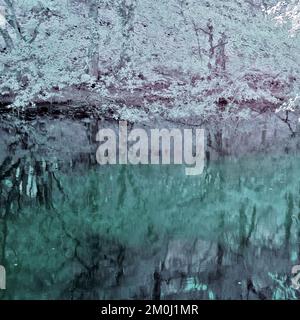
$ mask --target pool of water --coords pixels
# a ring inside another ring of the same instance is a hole
[[[0,264],[5,267],[7,275],[7,289],[0,291],[0,299],[296,299],[299,295],[298,291],[292,288],[292,267],[300,263],[300,157],[285,155],[276,157],[258,156],[240,159],[228,159],[207,163],[202,175],[193,177],[185,175],[184,166],[128,166],[68,165],[53,161],[37,161],[32,157],[16,159],[6,158],[0,167]]]

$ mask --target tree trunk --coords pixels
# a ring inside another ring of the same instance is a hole
[[[99,77],[99,43],[98,20],[98,8],[97,1],[95,0],[89,0],[89,16],[94,22],[96,26],[96,30],[92,30],[92,39],[91,44],[89,50],[89,68],[88,72],[91,77],[95,77],[97,80]]]
[[[133,46],[132,37],[134,30],[134,17],[136,4],[136,0],[132,0],[128,1],[124,0],[121,0],[119,7],[119,13],[121,18],[122,24],[122,34],[123,40],[122,47],[122,51],[120,59],[120,64],[121,68],[122,68],[128,65],[131,61],[131,57],[134,50]]]

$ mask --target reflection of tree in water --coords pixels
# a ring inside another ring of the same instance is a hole
[[[83,239],[78,239],[70,232],[65,220],[61,215],[56,205],[64,201],[68,196],[64,189],[63,184],[58,177],[57,162],[38,161],[26,158],[14,161],[11,157],[7,157],[0,167],[0,179],[1,183],[0,196],[1,211],[0,230],[1,249],[0,262],[4,265],[9,265],[6,261],[7,238],[9,231],[8,222],[17,223],[18,216],[25,206],[44,208],[44,217],[36,217],[36,219],[41,219],[40,229],[43,233],[41,235],[46,241],[51,231],[51,225],[55,224],[55,220],[60,223],[60,229],[63,233],[63,237],[70,239],[73,244],[73,255],[68,258],[68,264],[73,260],[80,265],[80,271],[73,274],[74,278],[72,281],[72,273],[69,275],[70,283],[65,290],[62,296],[64,298],[94,298],[96,294],[93,290],[95,283],[104,282],[111,278],[110,269],[115,268],[115,281],[117,285],[122,274],[122,264],[124,248],[116,243],[111,243],[100,238],[101,236],[93,233],[84,235]],[[108,264],[107,268],[102,266]]]
[[[241,298],[245,299],[288,298],[296,295],[290,292],[290,266],[298,262],[290,262],[295,251],[299,254],[299,182],[292,177],[288,178],[290,187],[270,194],[265,190],[275,183],[265,171],[265,176],[252,174],[250,166],[246,166],[249,174],[239,167],[237,174],[230,166],[219,165],[206,168],[202,176],[194,180],[169,172],[163,175],[150,167],[134,170],[125,166],[117,166],[102,173],[92,169],[82,172],[77,168],[64,170],[58,166],[57,161],[38,161],[31,157],[18,159],[6,158],[0,167],[0,205],[1,221],[0,225],[1,257],[0,264],[6,265],[10,282],[15,286],[5,293],[5,298],[15,297],[20,289],[18,283],[31,289],[31,296],[36,298],[42,291],[49,296],[66,299],[147,298],[163,299],[168,298]],[[274,202],[279,205],[278,217],[269,214],[277,208],[272,206]],[[13,266],[15,261],[19,265],[15,271]]]
[[[12,157],[8,156],[0,166],[0,240],[1,247],[0,256],[0,262],[8,267],[9,265],[6,261],[7,238],[9,233],[8,222],[17,223],[18,215],[21,214],[22,208],[29,203],[34,206],[41,206],[49,209],[53,208],[53,188],[58,188],[63,195],[63,190],[55,172],[55,163],[51,163],[43,161],[36,161],[31,158],[23,158],[15,159]]]
[[[87,235],[80,243],[78,240],[75,250],[74,258],[84,267],[79,272],[75,273],[66,288],[61,294],[61,298],[68,299],[100,299],[105,297],[103,290],[108,287],[112,288],[120,286],[120,280],[123,274],[123,265],[125,250],[126,248],[116,242],[106,240],[97,235]]]

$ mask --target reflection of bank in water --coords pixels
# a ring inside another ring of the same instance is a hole
[[[39,297],[84,299],[95,298],[156,298],[239,299],[294,298],[297,294],[291,287],[291,269],[299,260],[300,225],[296,222],[299,218],[300,188],[298,158],[289,156],[211,162],[200,177],[185,177],[184,169],[177,166],[85,166],[68,166],[55,161],[38,161],[31,157],[17,159],[7,158],[0,167],[0,197],[1,209],[0,232],[2,264],[6,266],[10,287],[4,292],[7,298],[35,298]]]

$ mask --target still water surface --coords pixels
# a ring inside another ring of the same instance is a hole
[[[299,293],[291,287],[292,267],[300,263],[300,157],[286,155],[279,157],[256,157],[207,163],[203,175],[194,177],[185,175],[184,166],[126,166],[68,165],[53,161],[36,161],[32,158],[20,159],[5,159],[0,168],[0,264],[5,266],[7,273],[7,291],[0,291],[1,299],[187,299],[293,299],[299,297]]]

